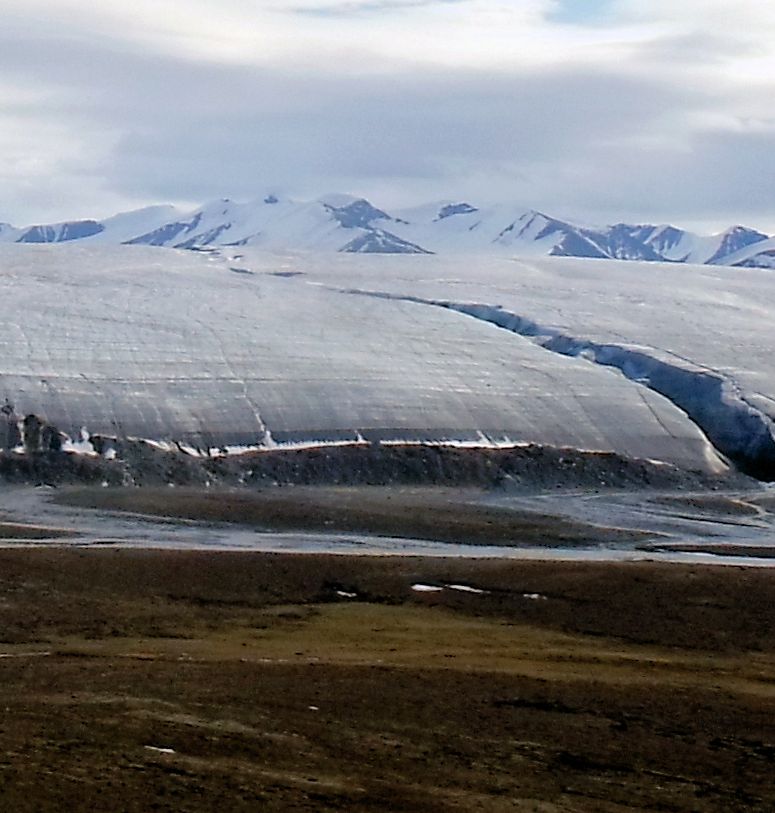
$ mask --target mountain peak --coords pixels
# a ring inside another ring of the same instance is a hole
[[[26,229],[16,242],[23,243],[50,243],[67,242],[91,237],[100,233],[104,230],[104,226],[99,222],[92,220],[81,220],[48,225],[35,225]]]
[[[719,264],[772,267],[775,241],[762,232],[738,224],[717,235],[700,235],[666,224],[626,223],[598,226],[553,217],[541,211],[506,203],[477,207],[459,198],[439,201],[390,214],[363,197],[333,193],[310,201],[296,201],[267,192],[244,204],[220,197],[192,211],[181,211],[172,206],[152,206],[100,220],[77,220],[18,228],[0,223],[0,242],[48,243],[84,240],[105,245],[124,243],[194,249],[236,245],[275,250],[336,251],[378,253],[494,253],[532,257],[559,256],[648,261]]]
[[[734,226],[722,233],[720,242],[717,249],[707,261],[710,264],[723,264],[726,257],[736,253],[743,249],[760,242],[767,240],[768,236],[758,231],[742,226],[738,225]]]
[[[438,221],[457,215],[478,213],[478,209],[465,202],[461,202],[459,203],[448,204],[441,207],[438,213],[436,220]]]
[[[373,206],[370,202],[365,199],[356,199],[356,200],[342,207],[338,207],[328,206],[330,211],[343,227],[347,228],[370,227],[375,220],[392,220],[392,218],[385,212]]]

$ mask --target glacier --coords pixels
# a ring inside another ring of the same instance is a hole
[[[381,258],[379,275],[349,264],[344,260],[315,264],[317,281],[350,294],[399,299],[456,312],[513,332],[549,352],[609,368],[639,387],[664,396],[703,431],[716,450],[747,473],[765,480],[775,479],[774,398],[775,364],[768,339],[775,300],[775,279],[770,272],[758,269],[739,270],[721,267],[682,266],[654,263],[613,263],[576,259],[505,260],[476,256],[457,258],[418,258],[398,264],[389,258]]]
[[[263,252],[247,247],[223,247],[197,252],[147,246],[86,245],[73,241],[59,245],[9,244],[0,245],[0,295],[4,325],[0,341],[0,397],[7,426],[5,449],[19,441],[12,431],[24,416],[34,415],[72,438],[138,438],[191,450],[292,448],[300,444],[383,443],[438,443],[490,447],[530,444],[616,454],[711,473],[725,472],[729,461],[766,480],[775,476],[770,449],[775,412],[775,363],[768,345],[775,302],[775,276],[763,270],[556,258],[522,260],[476,255],[457,257]]]

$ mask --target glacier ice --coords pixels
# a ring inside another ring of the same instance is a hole
[[[516,333],[547,350],[615,369],[642,388],[665,396],[705,432],[718,450],[735,461],[747,472],[765,479],[775,478],[775,441],[772,436],[775,413],[775,361],[770,346],[771,322],[775,308],[775,277],[767,270],[637,263],[609,263],[582,259],[540,260],[498,259],[475,255],[458,258],[415,258],[400,265],[386,257],[379,263],[380,274],[342,260],[315,264],[314,278],[340,290],[433,305],[465,314]]]
[[[775,365],[766,344],[775,296],[775,278],[763,271],[556,258],[526,262],[487,257],[268,254],[247,248],[192,252],[141,246],[93,246],[0,245],[0,294],[4,326],[0,339],[0,400],[12,405],[14,415],[37,414],[74,438],[99,435],[144,438],[192,449],[264,447],[321,442],[453,442],[472,445],[533,443],[619,453],[707,471],[723,470],[723,459],[708,439],[714,418],[730,405],[754,416],[754,424],[736,429],[743,441],[767,434],[775,413]],[[657,361],[694,391],[700,379],[719,381],[718,393],[700,394],[709,414],[696,415],[657,382]],[[563,348],[550,345],[564,340],[577,343]]]

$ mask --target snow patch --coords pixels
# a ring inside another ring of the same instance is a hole
[[[99,456],[91,441],[89,432],[84,426],[80,432],[79,438],[74,440],[67,436],[64,436],[62,444],[62,450],[66,452],[92,457]]]
[[[445,586],[451,590],[468,593],[475,594],[480,594],[482,595],[489,594],[489,591],[468,585],[462,584],[450,584]]]
[[[160,754],[171,755],[176,753],[174,749],[169,748],[165,747],[159,747],[147,745],[143,747],[147,750]]]

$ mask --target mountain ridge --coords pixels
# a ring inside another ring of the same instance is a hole
[[[716,235],[702,235],[671,225],[617,223],[600,227],[577,224],[533,209],[504,204],[479,207],[462,200],[441,202],[390,212],[363,198],[336,193],[311,201],[298,201],[269,194],[243,204],[227,199],[214,200],[189,212],[170,205],[157,205],[118,214],[103,220],[85,219],[19,227],[0,223],[0,242],[35,243],[79,242],[163,246],[184,249],[201,249],[210,246],[253,246],[274,250],[296,249],[328,252],[402,254],[489,253],[529,257],[550,256],[775,268],[775,237],[738,224]]]

